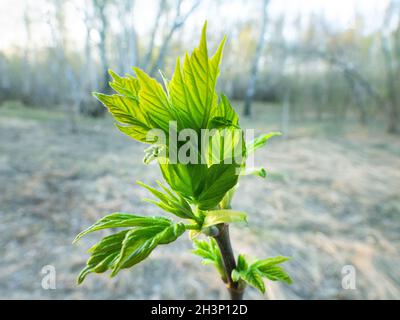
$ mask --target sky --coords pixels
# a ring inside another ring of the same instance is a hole
[[[388,0],[271,0],[269,11],[270,16],[277,16],[284,11],[288,19],[296,17],[299,11],[305,15],[313,14],[324,15],[331,24],[341,28],[350,28],[354,23],[354,14],[356,10],[365,16],[367,20],[366,27],[372,30],[380,25],[381,21],[379,18],[386,6]],[[23,22],[24,9],[28,4],[32,17],[32,42],[29,46],[38,47],[51,44],[51,35],[48,23],[49,9],[48,0],[0,0],[0,50],[5,51],[26,46],[26,34]],[[256,19],[260,13],[257,8],[261,0],[239,0],[223,1],[219,7],[215,6],[215,0],[203,0],[199,8],[192,17],[188,29],[200,28],[204,20],[212,21],[218,21],[218,23],[208,23],[215,25],[225,33],[229,31],[223,29],[250,15]],[[69,5],[67,23],[69,34],[76,46],[83,45],[84,27],[77,7],[83,4],[83,0],[72,0]],[[135,26],[139,33],[147,33],[149,26],[148,21],[153,21],[157,6],[158,0],[136,0],[136,8],[138,13],[135,17],[136,21]],[[191,0],[185,0],[189,4]]]

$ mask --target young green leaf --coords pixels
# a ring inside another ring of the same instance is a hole
[[[232,270],[232,278],[234,281],[238,281],[241,279],[250,285],[258,289],[263,293],[265,292],[265,286],[262,278],[266,278],[272,281],[281,281],[289,284],[293,283],[290,277],[281,266],[277,265],[288,260],[290,258],[280,256],[272,258],[261,260],[257,260],[250,264],[248,263],[243,255],[239,255],[236,269]]]
[[[219,204],[219,207],[222,209],[231,209],[231,203],[234,195],[237,189],[238,185],[238,184],[231,189],[227,192]]]
[[[130,96],[112,95],[107,95],[99,93],[92,93],[109,111],[114,117],[116,121],[121,124],[116,124],[120,131],[141,142],[150,143],[152,142],[147,140],[147,133],[152,127],[146,115],[142,113],[138,105],[138,101]]]
[[[210,121],[209,128],[212,129],[220,129],[233,127],[236,128],[238,127],[232,123],[232,122],[224,117],[213,117]]]
[[[138,101],[139,92],[140,88],[139,81],[131,75],[127,75],[124,77],[119,76],[118,74],[111,70],[109,70],[109,74],[110,74],[113,80],[109,83],[112,88],[118,93],[122,95],[130,98],[136,101]]]
[[[140,217],[129,215],[125,216],[131,216],[129,219],[122,214],[120,215],[111,215],[103,218],[90,228],[81,233],[81,236],[87,233],[106,228],[119,227],[134,227],[106,237],[87,251],[91,254],[86,266],[81,272],[78,277],[78,283],[81,283],[89,273],[102,273],[108,270],[112,270],[112,276],[118,273],[119,269],[131,267],[148,257],[153,250],[159,245],[166,244],[176,240],[187,228],[182,223],[174,224],[171,220],[161,217]]]
[[[217,244],[214,238],[208,237],[209,241],[201,240],[194,240],[193,243],[195,249],[191,252],[203,258],[202,264],[212,264],[215,266],[224,282],[226,282],[226,276],[222,258],[221,253],[218,248]]]
[[[210,210],[216,207],[221,201],[224,197],[227,192],[235,186],[238,180],[238,175],[236,174],[236,170],[239,166],[232,164],[213,164],[207,171],[207,175],[205,180],[205,184],[202,192],[197,199],[196,199],[198,203],[201,210]]]
[[[208,154],[202,154],[203,161],[205,161],[210,166],[214,164],[225,164],[240,165],[244,164],[246,157],[246,152],[244,140],[243,131],[239,130],[228,121],[228,123],[223,123],[225,120],[218,124],[213,124],[218,127],[211,130],[209,137],[205,136],[203,137],[202,142],[203,148],[208,150]],[[213,118],[213,121],[217,118]]]
[[[123,268],[129,268],[140,262],[149,256],[152,251],[159,245],[167,244],[174,241],[186,230],[184,225],[182,223],[174,224],[171,223],[169,226],[154,226],[130,230],[126,235],[123,241],[121,250],[116,261],[111,275],[114,276]]]
[[[292,280],[282,267],[276,265],[291,259],[290,258],[281,256],[277,256],[279,257],[270,258],[262,260],[260,260],[254,263],[254,265],[263,275],[265,277],[272,281],[281,281],[290,284],[292,283]]]
[[[159,182],[158,181],[159,186],[163,189],[165,193],[158,190],[139,181],[136,182],[151,192],[155,196],[160,200],[159,202],[149,199],[145,200],[156,205],[162,209],[184,219],[189,219],[196,220],[198,219],[194,213],[193,213],[191,208],[189,204],[183,197],[176,193],[176,194],[173,193],[166,187]]]
[[[227,126],[231,126],[238,127],[239,121],[238,115],[237,114],[234,109],[231,105],[227,97],[223,94],[221,94],[221,100],[218,106],[218,108],[213,109],[213,113],[211,117],[211,121],[215,121],[217,118],[221,126],[224,122]],[[213,128],[217,126],[211,125],[212,129]]]
[[[78,234],[73,241],[73,243],[77,242],[80,238],[89,233],[103,229],[110,228],[133,227],[142,227],[151,226],[155,224],[162,225],[170,225],[170,220],[166,218],[160,217],[146,217],[123,213],[113,213],[105,216],[99,220],[94,224],[88,228]]]
[[[267,173],[265,169],[261,167],[262,168],[248,167],[250,168],[246,167],[240,173],[240,175],[253,175],[258,176],[264,178],[266,177]]]
[[[261,260],[256,260],[258,261],[254,262],[254,265],[261,270],[263,268],[282,263],[286,261],[290,260],[290,257],[280,256],[276,256],[278,257],[269,258]]]
[[[142,111],[146,113],[154,127],[162,129],[167,134],[169,130],[169,121],[175,120],[172,115],[170,111],[171,107],[167,96],[161,85],[153,78],[149,76],[139,68],[133,68],[134,71],[138,79],[140,87],[139,94],[139,105]]]
[[[216,80],[220,69],[218,68],[220,59],[216,59],[212,61],[209,60],[206,39],[206,24],[204,24],[199,47],[194,49],[190,57],[186,54],[183,66],[183,71],[186,90],[190,98],[193,103],[190,112],[196,113],[196,118],[198,121],[194,128],[205,128],[207,125],[212,107],[216,107],[217,101],[217,96],[215,92]],[[224,40],[218,49],[216,55],[221,56]]]
[[[262,276],[267,278],[272,281],[279,281],[284,282],[288,284],[292,284],[293,282],[291,278],[282,267],[278,266],[274,265],[276,266],[271,266],[263,268],[258,268],[258,269]]]
[[[205,228],[222,223],[243,222],[247,222],[247,215],[245,212],[230,210],[223,209],[221,210],[215,210],[205,211],[205,218],[202,227]]]
[[[128,231],[129,230],[125,230],[118,233],[108,236],[104,238],[90,249],[87,252],[92,254],[88,260],[85,267],[82,270],[78,276],[78,284],[81,284],[89,273],[102,273],[112,268],[119,254],[122,247],[122,243]]]
[[[248,264],[246,260],[244,255],[240,254],[238,255],[237,264],[237,269],[240,270],[247,270],[248,268]]]
[[[269,132],[271,133],[261,135],[253,140],[247,143],[246,145],[247,155],[249,155],[254,152],[258,149],[264,146],[265,146],[269,139],[275,136],[280,136],[283,134],[280,132]]]
[[[160,163],[159,165],[164,178],[171,188],[176,192],[180,194],[187,199],[191,199],[192,200],[197,199],[200,194],[204,188],[205,181],[207,174],[208,169],[206,164],[189,164],[185,165],[180,163],[174,164],[168,162],[166,163]]]
[[[250,268],[245,271],[247,272],[239,272],[240,278],[246,282],[248,284],[254,287],[263,293],[265,293],[265,285],[261,275],[256,268]]]

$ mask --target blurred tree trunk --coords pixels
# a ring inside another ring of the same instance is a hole
[[[282,130],[284,139],[288,138],[289,134],[290,116],[290,88],[288,88],[285,92],[283,101],[282,112]]]
[[[103,76],[103,83],[101,91],[105,93],[110,91],[108,84],[110,80],[110,76],[108,72],[109,64],[106,41],[107,39],[107,34],[109,30],[109,23],[107,15],[107,8],[110,1],[108,0],[93,0],[93,4],[96,17],[97,17],[98,25],[97,32],[98,30],[100,40],[98,44],[101,68]],[[93,116],[97,116],[105,114],[105,108],[98,102],[98,107],[92,113]]]
[[[368,118],[366,117],[368,116],[365,104],[363,98],[361,98],[362,92],[366,94],[374,100],[375,100],[378,105],[384,105],[383,99],[377,91],[373,86],[352,64],[338,58],[338,57],[323,50],[313,49],[309,49],[303,52],[312,56],[317,56],[333,66],[337,68],[342,72],[345,79],[348,83],[352,91],[353,97],[356,105],[358,109],[359,115],[360,123],[363,124],[367,123]]]
[[[100,37],[99,48],[101,64],[104,78],[103,79],[103,90],[101,91],[108,91],[108,84],[110,77],[108,73],[108,65],[109,65],[107,52],[106,45],[106,38],[108,27],[108,23],[107,18],[105,12],[105,4],[104,6],[105,1],[97,1],[95,2],[102,3],[102,5],[97,7],[98,13],[99,13],[100,23],[99,33]]]
[[[153,53],[154,49],[155,39],[162,15],[164,12],[166,8],[166,0],[160,0],[155,22],[151,32],[149,44],[146,55],[145,55],[143,63],[143,67],[146,71],[148,67],[149,68],[152,61]]]
[[[94,28],[93,8],[90,4],[90,2],[88,6],[85,2],[83,9],[83,20],[85,28],[85,42],[84,49],[83,66],[80,73],[80,88],[77,89],[81,91],[80,92],[81,100],[78,106],[79,112],[83,114],[90,114],[90,106],[94,106],[94,100],[92,100],[92,96],[90,94],[96,86],[98,82],[98,78],[97,74],[96,65],[93,58],[93,48],[91,42],[91,32]],[[77,8],[77,12],[82,9]]]
[[[195,10],[201,2],[200,0],[195,0],[191,7],[186,13],[182,15],[181,8],[183,0],[178,0],[176,8],[176,12],[173,23],[170,29],[164,38],[155,62],[151,68],[150,75],[154,76],[157,70],[163,65],[168,47],[174,33],[182,27],[188,18]]]
[[[86,81],[86,86],[85,90],[89,90],[90,91],[94,88],[97,83],[98,79],[97,78],[97,74],[95,66],[93,59],[93,55],[91,41],[91,32],[94,28],[93,23],[93,13],[91,10],[94,8],[86,7],[84,13],[84,23],[86,31],[85,36],[84,63],[85,65],[83,69],[84,73],[83,75]]]
[[[27,1],[25,1],[24,13],[23,17],[24,25],[24,29],[26,37],[26,44],[24,50],[22,68],[23,66],[23,70],[22,74],[24,74],[22,86],[23,99],[26,100],[31,96],[32,84],[31,70],[29,58],[30,56],[30,46],[32,42],[31,39],[31,25],[30,12],[30,8]]]
[[[53,66],[54,74],[54,79],[60,79],[60,81],[57,85],[57,89],[56,94],[58,98],[58,102],[64,106],[65,113],[68,117],[69,127],[71,132],[76,132],[77,130],[76,120],[77,108],[76,99],[80,97],[80,92],[79,88],[80,84],[75,77],[73,70],[67,59],[66,51],[67,43],[65,25],[65,16],[64,7],[65,3],[61,0],[53,0],[54,16],[49,18],[48,22],[55,47],[55,54],[56,60]]]
[[[392,20],[394,13],[397,13],[397,19],[400,19],[400,6],[396,1],[391,1],[387,9],[381,34],[381,46],[386,69],[386,84],[388,99],[387,113],[388,117],[387,133],[400,133],[400,99],[398,91],[398,86],[400,78],[400,22],[399,20],[395,31],[390,30],[390,23]]]
[[[132,67],[138,64],[137,49],[137,41],[136,32],[134,26],[134,12],[135,0],[123,0],[118,7],[118,11],[119,21],[122,27],[122,31],[121,38],[116,45],[119,50],[119,62],[118,60],[120,74],[126,72]]]
[[[264,40],[267,22],[267,11],[269,0],[263,0],[263,13],[260,32],[255,54],[252,63],[251,69],[250,78],[247,89],[245,99],[243,116],[251,116],[251,107],[252,101],[254,97],[259,67],[259,62],[264,46],[265,41]]]
[[[344,69],[343,72],[344,72],[344,76],[348,83],[352,93],[352,98],[358,110],[359,116],[359,121],[362,126],[366,126],[367,125],[368,117],[365,103],[365,99],[363,97],[363,90],[359,83],[355,80],[351,73],[349,69]]]
[[[10,83],[8,70],[7,63],[6,59],[1,55],[0,56],[0,74],[2,74],[2,77],[0,77],[0,88],[4,90],[5,91],[9,89],[10,87]],[[0,96],[0,99],[3,98],[4,97]],[[2,101],[0,100],[0,104]]]
[[[398,92],[398,82],[396,82],[395,72],[394,70],[392,53],[390,51],[388,41],[384,35],[381,40],[382,44],[382,50],[385,58],[386,70],[386,79],[388,94],[388,124],[387,129],[388,133],[400,133],[399,123],[400,119],[399,117],[397,90]]]

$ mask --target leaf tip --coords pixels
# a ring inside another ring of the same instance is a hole
[[[142,181],[139,180],[134,181],[137,182],[135,183],[143,187],[147,187],[146,186]]]
[[[101,95],[101,93],[95,92],[93,90],[92,95],[92,96],[99,100],[101,99],[99,98]]]
[[[121,78],[119,75],[110,68],[108,70],[109,75],[114,79],[112,80],[117,80]]]
[[[132,67],[133,70],[138,79],[140,80],[141,76],[142,78],[148,75],[143,71],[143,70],[138,67]]]
[[[204,22],[202,30],[202,34],[205,34],[207,29],[207,22],[208,24],[207,18]]]

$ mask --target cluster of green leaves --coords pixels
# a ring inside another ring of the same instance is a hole
[[[145,259],[158,245],[167,244],[176,240],[185,230],[184,224],[180,223],[174,223],[169,219],[162,217],[144,217],[130,214],[120,213],[114,213],[104,217],[88,228],[77,235],[74,242],[78,241],[82,236],[95,231],[103,229],[116,228],[128,228],[124,230],[106,237],[89,249],[88,251],[91,255],[87,262],[86,266],[81,272],[78,277],[78,283],[81,283],[89,273],[102,273],[108,270],[112,270],[111,276],[115,276],[122,268],[129,268]]]
[[[233,281],[239,282],[239,287],[244,288],[246,284],[251,286],[257,289],[263,293],[265,292],[265,286],[263,278],[273,281],[281,281],[288,284],[292,284],[292,280],[286,272],[279,264],[280,264],[290,259],[288,257],[278,256],[277,257],[260,260],[255,259],[250,263],[247,261],[244,255],[239,255],[237,261],[237,266],[232,272],[231,276]],[[214,265],[224,282],[227,282],[227,276],[224,269],[222,257],[214,238],[209,237],[209,241],[201,240],[194,240],[193,244],[194,248],[193,253],[203,258],[202,263]]]
[[[158,200],[158,201],[150,199],[143,199],[146,201],[155,204],[166,212],[172,213],[176,216],[186,220],[193,225],[187,225],[186,228],[193,228],[192,230],[197,232],[192,234],[198,235],[201,231],[218,224],[236,222],[247,222],[247,215],[245,212],[228,209],[206,210],[197,210],[197,213],[194,213],[188,201],[179,194],[170,190],[160,182],[156,181],[163,191],[157,189],[147,185],[142,182],[138,181],[139,184],[151,192]]]
[[[292,280],[290,277],[282,267],[277,265],[290,259],[288,257],[278,256],[273,258],[269,258],[262,260],[256,260],[251,263],[249,263],[243,255],[238,255],[237,267],[232,272],[232,279],[235,281],[243,281],[247,284],[252,286],[259,290],[263,293],[265,292],[265,285],[263,279],[264,277],[272,281],[281,281],[291,285]]]
[[[175,71],[170,81],[164,77],[164,87],[154,79],[138,68],[133,69],[137,77],[130,75],[122,77],[110,71],[113,81],[109,84],[118,93],[111,95],[98,93],[94,94],[108,109],[118,123],[116,124],[119,130],[136,140],[153,145],[146,153],[145,162],[157,159],[160,149],[164,149],[166,154],[169,155],[170,122],[176,122],[178,131],[189,128],[201,135],[201,129],[217,129],[216,135],[226,131],[239,128],[237,115],[226,97],[222,95],[220,100],[216,92],[216,86],[225,39],[220,43],[216,52],[212,57],[208,56],[205,25],[203,30],[199,47],[195,49],[191,55],[186,54],[182,67],[179,57],[177,61]],[[163,176],[171,188],[196,205],[202,210],[214,209],[222,199],[227,191],[237,183],[238,177],[235,169],[243,165],[243,161],[237,161],[230,164],[221,163],[209,165],[213,159],[207,158],[204,163],[199,158],[199,164],[183,164],[178,161],[174,163],[167,157],[163,163],[159,163]],[[153,129],[162,130],[167,140],[162,144],[153,134]],[[242,143],[243,160],[246,152],[244,142],[240,140],[224,144],[236,150],[234,145]],[[224,150],[221,161],[232,156],[228,150]],[[201,142],[197,147],[201,158]],[[179,148],[186,143],[182,142]]]
[[[216,86],[225,39],[220,44],[212,57],[208,56],[206,36],[206,25],[204,25],[199,46],[190,54],[186,54],[182,65],[178,57],[172,79],[168,80],[162,73],[163,85],[138,68],[133,68],[135,75],[121,76],[110,70],[111,79],[110,85],[116,93],[110,95],[95,93],[95,97],[100,100],[113,116],[119,130],[133,139],[150,145],[145,151],[144,163],[157,161],[167,186],[158,181],[158,188],[137,182],[158,199],[145,199],[182,221],[176,222],[163,217],[147,217],[121,213],[117,213],[106,216],[78,235],[76,241],[86,234],[103,229],[124,228],[123,230],[104,238],[87,252],[92,255],[77,279],[80,284],[89,273],[101,273],[111,270],[111,276],[115,276],[121,269],[129,268],[148,257],[157,246],[173,242],[188,229],[192,239],[203,233],[210,236],[212,227],[223,223],[246,222],[246,213],[231,209],[231,202],[239,177],[238,173],[266,177],[266,171],[262,168],[246,168],[245,164],[247,157],[257,149],[265,145],[268,139],[279,134],[274,132],[259,137],[245,145],[243,132],[239,135],[233,134],[236,129],[240,129],[239,118],[229,101],[223,94],[219,97],[216,91]],[[195,147],[191,141],[178,141],[178,149],[186,145],[195,150],[199,161],[195,163],[183,163],[179,158],[172,162],[172,152],[170,142],[174,140],[171,134],[171,123],[175,123],[177,132],[184,129],[192,129],[200,137],[202,129],[212,129],[214,133],[212,140],[217,142],[218,155],[212,144],[205,157],[201,152],[207,141],[200,141]],[[210,242],[194,239],[196,248],[194,253],[204,258],[204,262],[214,264],[222,278],[226,280],[221,254],[214,239],[210,237]],[[244,282],[247,278],[245,268],[236,270]],[[154,133],[162,131],[166,139],[161,141],[159,135]]]
[[[191,252],[203,258],[202,263],[205,264],[213,264],[217,270],[221,277],[224,282],[227,282],[227,278],[223,264],[223,260],[215,239],[210,237],[209,241],[201,240],[194,240],[193,243],[195,249]]]

